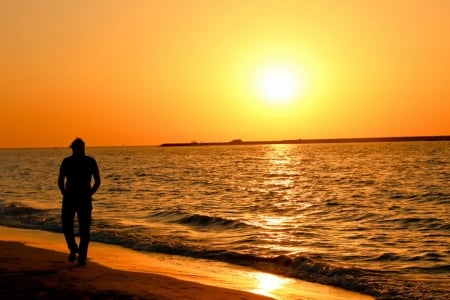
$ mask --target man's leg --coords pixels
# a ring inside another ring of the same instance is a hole
[[[78,247],[75,240],[74,229],[74,222],[75,210],[73,206],[69,204],[65,201],[63,201],[62,210],[62,225],[65,238],[68,247],[70,251],[69,261],[75,261],[77,250],[78,252]]]
[[[89,205],[79,208],[77,214],[79,225],[80,240],[78,261],[80,265],[84,265],[86,262],[89,242],[90,240],[90,233],[91,217],[92,207],[90,203]]]

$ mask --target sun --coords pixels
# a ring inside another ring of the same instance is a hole
[[[255,80],[255,88],[257,93],[266,101],[276,104],[281,104],[293,101],[299,94],[302,90],[304,85],[298,73],[292,68],[285,66],[266,66],[257,72]]]

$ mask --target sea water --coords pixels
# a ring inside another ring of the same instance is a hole
[[[102,186],[94,197],[92,240],[119,245],[140,251],[164,253],[221,261],[287,276],[340,287],[372,295],[380,299],[447,299],[450,288],[450,142],[396,142],[390,143],[374,143],[226,146],[87,148],[87,154],[96,158],[100,167]],[[61,232],[60,217],[61,198],[57,186],[59,166],[63,158],[71,154],[69,149],[2,149],[0,153],[0,225]]]

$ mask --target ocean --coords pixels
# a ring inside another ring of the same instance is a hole
[[[450,141],[435,142],[411,142],[324,144],[178,147],[131,147],[87,148],[87,154],[96,158],[100,168],[102,184],[95,197],[91,240],[118,245],[140,251],[164,253],[226,262],[277,274],[344,288],[371,295],[379,299],[447,299],[450,290]],[[57,185],[59,166],[63,158],[71,154],[70,149],[0,149],[0,225],[57,232],[61,232],[60,217],[61,198]]]

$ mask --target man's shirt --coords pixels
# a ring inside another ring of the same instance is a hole
[[[91,185],[92,176],[99,173],[98,167],[95,159],[91,157],[84,155],[73,155],[64,159],[61,165],[60,170],[60,176],[63,176],[67,178],[65,185],[65,192],[64,196],[67,197],[73,198],[73,197],[85,199],[90,199],[92,194],[92,190]]]

